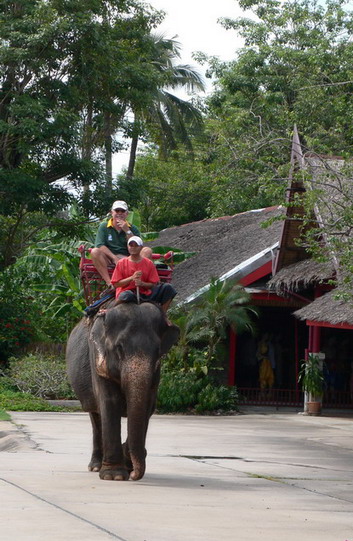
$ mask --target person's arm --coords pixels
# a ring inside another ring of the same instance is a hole
[[[99,248],[105,245],[106,241],[105,234],[107,226],[108,225],[104,222],[102,222],[99,226],[96,235],[94,247]]]
[[[136,235],[140,236],[139,234],[134,231],[136,230],[138,231],[136,227],[132,225],[130,225],[128,221],[123,219],[124,218],[119,219],[117,219],[117,224],[120,229],[125,233],[127,239],[129,239],[131,236]]]
[[[141,237],[141,234],[139,230],[135,225],[132,225],[131,224],[130,229],[132,233],[132,235]]]
[[[156,283],[144,281],[139,278],[138,277],[135,281],[136,286],[145,288],[146,289],[151,289],[155,284]]]
[[[147,289],[150,289],[159,282],[159,277],[155,266],[151,261],[146,258],[145,257],[144,264],[145,262],[145,267],[143,271],[143,279],[140,279],[136,281],[136,285],[140,287],[143,287]]]
[[[112,283],[113,283],[115,287],[120,287],[124,288],[132,282],[134,282],[135,287],[136,285],[140,286],[143,284],[142,283],[140,279],[141,275],[141,271],[135,271],[131,276],[124,278],[120,277],[117,275],[112,277]]]
[[[95,247],[100,249],[110,260],[116,263],[118,262],[121,257],[121,255],[119,258],[119,255],[113,253],[106,244],[106,236],[107,224],[105,223],[101,223],[98,229],[96,236],[95,243]]]

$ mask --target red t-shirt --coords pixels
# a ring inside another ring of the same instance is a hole
[[[129,256],[118,261],[113,273],[111,281],[114,284],[133,275],[137,271],[142,271],[141,281],[156,284],[159,282],[159,277],[155,266],[150,259],[144,258],[138,263],[131,261]],[[136,290],[135,280],[133,280],[125,286],[116,288],[116,297],[117,299],[122,291],[131,290]],[[140,294],[151,295],[151,289],[143,287],[140,287]]]

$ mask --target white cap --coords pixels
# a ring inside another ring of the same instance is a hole
[[[126,211],[128,210],[128,206],[126,202],[121,200],[122,201],[117,200],[119,201],[114,201],[113,205],[112,203],[112,209],[110,210],[122,209]]]
[[[135,242],[138,246],[143,246],[143,240],[138,236],[133,236],[129,238],[127,242],[128,246],[131,242]]]

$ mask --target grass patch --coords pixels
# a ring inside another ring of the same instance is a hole
[[[9,421],[11,419],[7,412],[4,410],[0,408],[0,421]]]
[[[27,393],[18,392],[18,391],[0,389],[0,410],[17,411],[68,411],[68,408],[64,407],[60,407],[49,404],[46,400],[32,395]]]

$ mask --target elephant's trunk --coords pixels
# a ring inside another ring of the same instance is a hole
[[[146,456],[145,443],[149,419],[152,412],[152,405],[156,399],[152,390],[153,384],[153,370],[151,360],[144,357],[135,357],[127,363],[127,371],[124,370],[124,381],[126,379],[127,422],[128,438],[128,446],[133,469],[129,477],[133,480],[138,480],[142,478],[145,472],[145,460]]]

